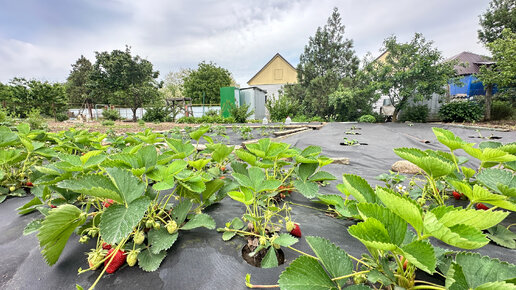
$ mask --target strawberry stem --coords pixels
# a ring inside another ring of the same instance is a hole
[[[370,272],[370,270],[366,270],[364,271],[356,272],[354,273],[342,276],[333,278],[330,280],[335,281],[336,281],[352,277],[358,275],[364,274]]]
[[[316,257],[311,255],[299,250],[294,248],[290,246],[286,247],[301,254],[312,258],[318,260],[320,260]]]

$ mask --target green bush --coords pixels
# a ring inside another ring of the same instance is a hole
[[[112,126],[116,123],[112,120],[104,120],[101,124],[104,126]]]
[[[7,110],[7,109],[0,107],[0,126],[11,126],[14,122],[14,118]]]
[[[376,122],[376,118],[374,116],[367,114],[368,115],[363,115],[360,117],[358,121],[362,123],[374,123]]]
[[[221,116],[217,115],[219,116],[204,116],[199,118],[195,117],[182,117],[177,120],[176,123],[194,124],[209,123],[216,123],[223,124],[236,123],[235,118],[231,117],[225,118]]]
[[[45,120],[41,115],[39,109],[32,109],[28,112],[27,116],[26,121],[30,126],[31,129],[34,130],[46,129],[48,126]]]
[[[374,122],[379,123],[385,123],[386,121],[386,116],[382,114],[376,112],[372,112],[371,114],[375,119],[376,121]]]
[[[218,111],[211,109],[210,109],[204,113],[204,116],[210,116],[215,117],[220,115]]]
[[[113,121],[120,120],[121,118],[119,111],[115,109],[108,109],[110,108],[103,110],[102,115],[104,119]]]
[[[230,109],[231,118],[232,117],[233,117],[237,123],[246,123],[247,119],[253,114],[254,110],[249,111],[249,105],[244,104],[239,107],[235,106]]]
[[[481,120],[483,117],[483,107],[476,102],[472,101],[456,101],[458,102],[453,102],[443,105],[439,110],[439,115],[444,122],[472,122]]]
[[[142,118],[145,122],[171,122],[172,118],[169,111],[166,107],[148,107],[150,108],[146,108],[146,111]]]
[[[267,100],[266,107],[270,115],[270,119],[275,122],[283,122],[289,115],[291,118],[300,112],[300,107],[296,100],[282,93],[280,93],[277,99]],[[295,121],[298,122],[304,122],[302,121]]]
[[[494,120],[505,120],[512,119],[515,114],[516,114],[516,110],[513,106],[510,101],[504,101],[496,100],[492,102],[491,109],[491,119]]]
[[[427,105],[415,105],[413,106],[409,106],[403,109],[400,114],[399,119],[399,121],[404,122],[409,121],[418,123],[422,123],[426,122],[429,113],[429,109]]]
[[[62,122],[68,120],[69,118],[66,112],[61,112],[56,114],[56,120],[60,122]]]

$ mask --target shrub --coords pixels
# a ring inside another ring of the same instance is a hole
[[[424,105],[415,105],[413,106],[409,106],[403,109],[400,114],[399,119],[399,121],[403,122],[408,121],[420,123],[422,123],[426,122],[429,113],[429,109],[428,106]]]
[[[112,120],[104,120],[101,124],[104,126],[112,126],[116,123]]]
[[[516,111],[516,110],[509,101],[506,101],[494,100],[491,106],[491,119],[494,120],[505,120],[510,119],[515,115]]]
[[[68,120],[69,118],[66,112],[61,112],[56,114],[56,120],[60,122],[62,122]]]
[[[145,121],[141,119],[139,120],[138,121],[138,125],[141,127],[145,127]]]
[[[453,102],[443,105],[439,110],[439,115],[444,122],[472,122],[481,120],[483,117],[483,107],[479,104],[473,101],[456,101],[458,102]]]
[[[103,110],[102,115],[104,119],[113,121],[120,120],[121,118],[119,111],[115,109],[108,109],[110,108]]]
[[[149,122],[172,122],[172,117],[168,114],[170,114],[169,110],[165,107],[149,107],[151,108],[146,108],[146,111],[142,118],[144,121]]]
[[[375,119],[376,121],[374,122],[379,123],[385,123],[386,121],[386,116],[382,114],[376,112],[372,112],[371,114]]]
[[[177,123],[181,123],[192,124],[196,123],[196,118],[192,116],[185,116],[180,118],[175,122]]]
[[[374,123],[376,122],[376,118],[374,116],[370,115],[366,114],[368,115],[362,115],[359,119],[358,121],[362,123]]]
[[[0,107],[0,126],[11,126],[14,122],[14,116],[7,111],[7,109]]]
[[[246,123],[247,119],[253,114],[254,110],[249,111],[250,106],[246,104],[242,104],[242,105],[238,107],[236,106],[232,107],[230,110],[231,117],[233,117],[237,123]]]
[[[31,129],[33,130],[46,129],[48,126],[46,122],[42,116],[41,115],[39,109],[32,109],[28,112],[27,116],[26,121],[30,126]]]
[[[300,107],[296,100],[282,93],[280,93],[277,99],[267,100],[266,107],[270,115],[270,119],[275,122],[280,122],[284,121],[287,116],[293,117],[300,111]]]
[[[218,111],[211,109],[210,109],[204,113],[204,116],[210,116],[215,117],[220,115]]]

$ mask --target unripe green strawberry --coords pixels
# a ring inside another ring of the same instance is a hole
[[[148,219],[146,222],[145,226],[147,227],[145,228],[152,228],[154,225],[154,220],[152,219]]]
[[[155,230],[159,230],[160,228],[160,223],[158,222],[154,222],[153,227]]]
[[[266,245],[267,240],[268,239],[262,236],[259,238],[259,243],[262,245]]]
[[[92,270],[96,270],[101,263],[105,256],[105,251],[101,251],[93,250],[92,251],[88,253],[88,263],[90,267]]]
[[[177,228],[177,224],[175,220],[171,220],[167,223],[166,228],[169,234],[172,234],[176,232]]]
[[[131,251],[128,255],[126,260],[127,264],[131,267],[135,265],[137,261],[138,251]]]
[[[137,245],[139,245],[143,243],[145,239],[145,234],[141,231],[137,231],[134,236],[133,239],[134,243]]]
[[[87,235],[84,235],[83,237],[82,235],[79,241],[79,242],[84,244],[84,243],[88,242],[89,238]]]
[[[8,189],[12,192],[16,190],[16,187],[14,186],[12,186]]]

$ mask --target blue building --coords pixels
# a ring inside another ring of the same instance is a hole
[[[486,92],[482,82],[478,81],[475,74],[479,73],[480,66],[487,65],[489,66],[495,64],[489,57],[476,54],[469,52],[463,52],[445,60],[448,61],[458,60],[458,64],[454,68],[458,76],[461,76],[460,81],[465,85],[459,86],[453,84],[449,84],[450,96],[454,97],[469,98],[476,95],[485,95]],[[496,93],[496,86],[491,93]]]

